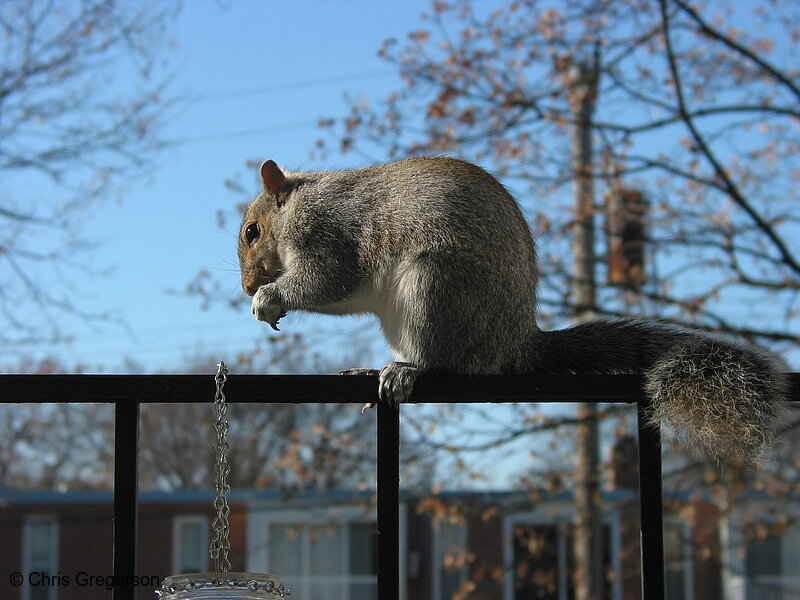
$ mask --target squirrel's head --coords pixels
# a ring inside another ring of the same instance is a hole
[[[267,160],[262,165],[260,170],[263,187],[262,193],[252,202],[245,212],[238,240],[238,253],[243,291],[252,297],[258,288],[275,280],[282,273],[282,263],[278,250],[278,225],[287,200],[293,186],[273,160]]]

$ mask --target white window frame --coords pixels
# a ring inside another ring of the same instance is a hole
[[[203,553],[205,563],[201,567],[200,572],[206,572],[209,567],[208,549],[209,545],[209,520],[207,516],[202,514],[187,514],[174,517],[172,525],[172,573],[183,573],[181,562],[182,549],[181,530],[184,525],[199,525],[202,531],[201,544],[201,548],[206,549]]]
[[[431,522],[432,534],[432,552],[431,554],[433,563],[432,567],[431,596],[432,600],[452,600],[449,598],[443,598],[441,592],[443,561],[445,554],[451,549],[443,547],[443,541],[442,526],[452,527],[457,529],[456,534],[458,538],[457,542],[464,553],[468,551],[467,545],[468,541],[467,528],[465,524],[451,523],[447,522],[443,523]],[[467,577],[467,566],[466,564],[458,571],[458,578],[459,584],[463,584]]]
[[[574,522],[574,508],[570,505],[546,503],[531,511],[510,513],[505,516],[503,525],[504,545],[504,571],[506,572],[503,600],[514,600],[514,565],[513,530],[515,526],[552,526],[569,525]],[[609,527],[610,554],[611,566],[617,576],[613,578],[611,589],[611,599],[622,600],[622,583],[620,575],[622,571],[621,549],[622,543],[620,510],[614,509],[606,513],[602,524]],[[563,532],[563,528],[559,527],[558,541],[559,581],[559,600],[566,600],[568,587],[567,583],[566,554],[569,550],[568,540]]]
[[[31,544],[32,526],[46,524],[54,528],[49,552],[50,562],[46,568],[51,575],[55,577],[58,573],[58,564],[59,558],[58,553],[60,533],[58,519],[52,515],[27,516],[23,524],[23,548],[22,572],[24,576],[24,580],[21,591],[23,600],[30,600],[32,591],[29,581],[30,574],[34,571],[41,571],[43,566],[35,564],[31,561]],[[54,585],[46,586],[48,600],[57,600],[58,594],[58,586]]]

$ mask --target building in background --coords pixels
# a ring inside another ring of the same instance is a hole
[[[474,600],[569,600],[572,596],[572,496],[567,492],[552,494],[511,491],[474,492],[454,490],[435,494],[401,494],[401,598],[412,600],[448,600],[453,597]],[[376,598],[376,520],[369,493],[344,491],[283,497],[276,491],[251,491],[231,493],[230,537],[232,570],[264,572],[279,576],[297,599],[370,600]],[[0,487],[0,523],[3,539],[0,567],[4,600],[104,600],[110,597],[107,587],[112,570],[111,550],[113,496],[107,492],[23,492]],[[748,546],[745,534],[758,523],[735,512],[724,518],[711,503],[696,495],[684,502],[668,503],[665,528],[667,598],[671,600],[788,600],[800,597],[800,527],[788,521],[780,533]],[[138,572],[143,585],[137,586],[137,598],[152,600],[157,581],[170,574],[209,570],[208,545],[213,512],[210,492],[141,492],[140,501]],[[639,524],[637,494],[628,487],[603,492],[607,600],[640,599]],[[7,585],[16,572],[24,576],[21,586]],[[611,481],[624,479],[624,471]]]

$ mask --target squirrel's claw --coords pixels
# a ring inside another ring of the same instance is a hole
[[[285,317],[287,314],[287,312],[283,310],[275,320],[274,322],[270,322],[269,324],[272,329],[276,331],[280,331],[278,327],[277,326],[281,318]]]
[[[367,375],[374,376],[379,375],[380,371],[376,369],[362,368],[353,368],[340,371],[339,375]],[[369,409],[373,408],[378,404],[375,402],[367,402],[362,406],[361,410],[361,414],[363,414]]]

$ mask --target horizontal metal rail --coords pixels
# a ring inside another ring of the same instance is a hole
[[[420,377],[415,384],[413,403],[514,402],[638,402],[642,396],[642,377],[638,375],[552,375],[518,376],[514,375],[480,376],[439,375]],[[0,375],[0,401],[17,403],[66,402],[88,402],[107,403],[135,400],[145,403],[176,402],[204,402],[215,395],[214,378],[204,375],[55,375]],[[377,388],[374,377],[327,375],[232,375],[226,385],[226,393],[237,403],[360,403],[374,400]]]
[[[649,600],[664,599],[664,576],[661,443],[659,431],[645,426],[643,416],[648,404],[642,392],[643,378],[639,375],[579,375],[483,376],[440,375],[419,378],[415,386],[413,403],[493,403],[516,402],[561,403],[603,402],[608,403],[636,403],[638,412],[642,572],[643,597]],[[206,375],[0,375],[0,403],[115,403],[114,575],[130,581],[136,573],[138,506],[138,418],[140,403],[189,402],[210,402],[215,392],[214,377]],[[378,409],[377,453],[378,539],[378,600],[399,600],[399,409],[380,405]],[[314,375],[233,375],[226,382],[226,395],[234,403],[362,403],[374,400],[376,392],[375,378]],[[114,589],[114,600],[134,600],[135,590],[132,586]],[[800,374],[791,374],[791,399],[800,399]]]

